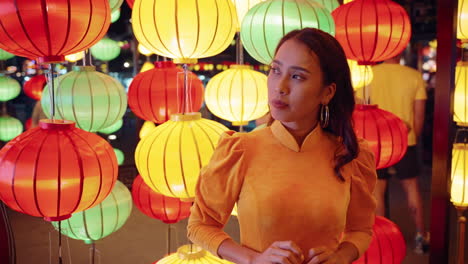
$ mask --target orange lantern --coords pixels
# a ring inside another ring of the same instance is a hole
[[[23,88],[26,95],[36,100],[40,100],[42,95],[43,90],[47,83],[47,80],[45,76],[45,75],[40,74],[42,75],[37,75],[33,77],[28,81],[24,83]]]
[[[133,182],[132,193],[133,200],[138,209],[146,215],[152,218],[160,220],[167,224],[176,223],[183,219],[187,218],[190,214],[190,208],[192,204],[191,202],[185,202],[177,198],[165,196],[154,191],[147,185],[144,182],[140,175],[138,175]]]
[[[409,17],[404,8],[390,0],[354,0],[335,9],[332,13],[335,23],[336,29],[335,38],[339,41],[343,48],[348,59],[356,60],[360,65],[370,65],[393,57],[402,52],[409,42],[411,35],[411,26]]]
[[[34,216],[44,217],[46,220],[57,221],[69,218],[72,213],[85,210],[101,202],[111,191],[117,179],[118,167],[116,158],[113,149],[108,142],[95,134],[84,131],[75,127],[75,122],[61,120],[41,120],[38,127],[28,130],[5,145],[0,151],[0,199],[8,206],[14,210]]]
[[[31,58],[38,58],[39,63],[57,62],[64,61],[64,55],[72,54],[86,49],[90,47],[102,38],[108,30],[110,23],[110,8],[108,0],[91,0],[87,1],[77,0],[46,0],[35,1],[27,0],[2,0],[2,14],[0,17],[0,48],[16,55]]]
[[[387,168],[395,164],[400,161],[406,152],[407,146],[407,128],[404,122],[395,115],[387,111],[378,108],[377,105],[356,105],[355,109],[353,113],[354,129],[357,137],[363,138],[367,140],[370,147],[373,151],[375,155],[376,165],[377,169]]]
[[[183,69],[176,67],[174,63],[170,61],[155,62],[155,68],[136,75],[129,88],[128,93],[128,103],[133,113],[145,120],[151,121],[155,123],[163,123],[170,119],[170,114],[180,113],[184,112],[185,105],[185,112],[196,112],[202,107],[204,90],[202,83],[194,73],[188,73],[188,87],[186,97],[184,99],[184,91],[183,84],[184,82]]]

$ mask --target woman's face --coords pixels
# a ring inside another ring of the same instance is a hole
[[[304,44],[294,39],[285,41],[279,49],[271,65],[271,69],[268,76],[268,91],[270,110],[273,118],[284,123],[294,122],[315,125],[316,123],[321,104],[328,104],[335,92],[335,84],[325,86],[323,83],[323,76],[318,57]]]

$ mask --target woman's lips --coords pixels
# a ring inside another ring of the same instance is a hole
[[[276,108],[281,109],[288,107],[288,104],[280,100],[273,100],[272,102],[271,100],[271,105]]]

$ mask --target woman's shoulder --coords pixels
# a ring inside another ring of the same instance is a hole
[[[370,147],[368,143],[365,139],[358,139],[359,149],[358,156],[351,162],[354,164],[353,169],[353,174],[352,172],[353,177],[357,177],[361,178],[366,181],[370,185],[374,185],[376,180],[376,166],[375,161],[374,154]]]
[[[249,145],[254,144],[260,139],[266,137],[270,132],[270,127],[266,127],[248,132],[238,132],[230,130],[225,132],[221,135],[220,140],[218,146],[228,146],[231,148],[244,150],[244,149],[249,147]]]

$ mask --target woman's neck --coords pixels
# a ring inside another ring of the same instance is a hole
[[[295,139],[298,145],[298,146],[302,146],[303,143],[305,139],[315,128],[318,124],[318,123],[317,119],[315,121],[311,123],[309,122],[305,123],[293,122],[286,122],[282,123],[284,126],[291,134]]]

